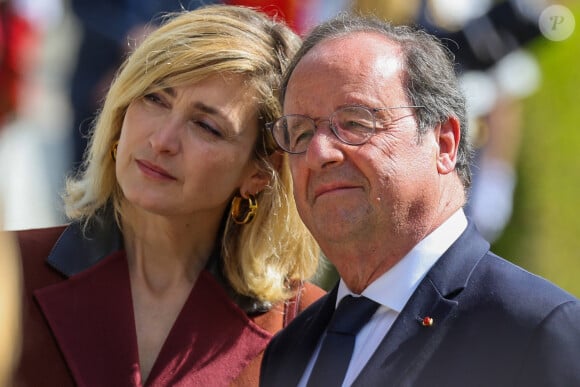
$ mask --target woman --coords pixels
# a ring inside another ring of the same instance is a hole
[[[26,385],[135,386],[256,385],[262,352],[273,333],[282,328],[296,313],[322,295],[321,289],[303,282],[316,271],[318,250],[296,213],[287,161],[276,149],[264,125],[281,113],[274,93],[287,62],[300,40],[286,27],[247,7],[211,6],[176,15],[149,36],[127,59],[111,86],[97,120],[80,176],[67,182],[65,197],[66,213],[73,221],[68,227],[19,232],[24,265],[26,300],[23,355],[19,376]]]

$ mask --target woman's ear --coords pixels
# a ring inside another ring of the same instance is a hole
[[[256,161],[256,169],[252,175],[246,180],[240,189],[240,191],[243,196],[247,193],[255,195],[263,190],[267,185],[271,183],[272,176],[269,172],[259,165],[259,161]],[[275,171],[279,171],[282,166],[283,160],[283,154],[277,151],[268,156],[269,163],[273,166],[272,167]]]
[[[275,171],[280,171],[280,170],[282,166],[284,154],[279,151],[275,151],[270,155],[269,156],[269,160]]]
[[[457,158],[458,149],[461,135],[459,120],[455,117],[449,117],[446,121],[440,124],[435,129],[435,140],[438,146],[437,163],[438,172],[441,174],[447,174],[454,171]]]

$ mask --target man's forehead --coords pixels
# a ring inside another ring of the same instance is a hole
[[[346,67],[351,71],[356,68],[363,69],[367,69],[371,68],[381,72],[385,77],[391,75],[401,70],[404,66],[403,53],[399,43],[393,41],[384,35],[374,32],[358,32],[323,40],[314,46],[299,62],[295,70],[308,65],[325,66],[335,70]]]
[[[401,55],[402,51],[400,43],[393,40],[387,36],[378,32],[372,31],[357,31],[342,35],[326,38],[317,43],[305,56],[312,55],[327,55],[329,51],[334,52],[339,55],[352,55],[358,52],[368,52],[376,50],[379,52],[387,52],[393,55]],[[343,50],[348,47],[351,50]]]

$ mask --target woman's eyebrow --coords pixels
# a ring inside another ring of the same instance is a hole
[[[235,127],[234,123],[230,117],[223,111],[218,108],[206,104],[199,101],[192,104],[193,108],[200,111],[213,116],[217,116],[218,119],[222,120],[231,128]]]

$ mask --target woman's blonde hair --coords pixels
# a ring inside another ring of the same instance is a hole
[[[261,168],[272,176],[269,186],[257,195],[259,210],[251,224],[236,225],[228,215],[223,233],[222,250],[224,274],[232,288],[240,294],[254,298],[266,304],[280,301],[292,296],[291,286],[294,281],[302,281],[314,275],[318,260],[318,249],[312,237],[299,218],[293,196],[290,172],[285,154],[281,168],[275,171],[268,158],[276,149],[265,124],[282,115],[277,95],[281,78],[289,60],[299,47],[300,39],[284,23],[276,21],[253,9],[239,6],[213,5],[166,16],[165,22],[148,36],[123,63],[111,86],[95,123],[81,170],[77,177],[68,179],[64,196],[66,212],[70,219],[88,223],[112,204],[118,224],[122,214],[120,210],[123,196],[116,179],[114,161],[109,153],[120,135],[124,116],[130,103],[156,88],[194,83],[216,74],[241,74],[247,81],[247,88],[255,94],[259,132],[254,151],[254,156]]]

